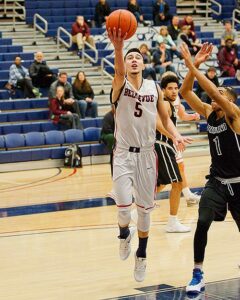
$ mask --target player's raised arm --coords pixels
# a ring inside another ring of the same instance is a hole
[[[240,122],[240,110],[234,102],[236,101],[236,95],[232,89],[228,88],[218,89],[211,81],[207,79],[205,75],[200,72],[194,65],[192,61],[189,57],[189,52],[188,48],[186,44],[182,44],[181,48],[181,52],[185,60],[187,66],[193,75],[197,78],[198,82],[212,100],[218,104],[225,113],[226,116],[229,120],[233,129],[237,132],[239,132]],[[203,60],[199,62],[201,63],[207,59],[207,57]],[[233,128],[236,126],[238,128]]]
[[[202,102],[200,98],[193,92],[194,74],[191,68],[189,68],[189,70],[186,76],[180,89],[180,93],[190,106],[190,107],[198,113],[206,118],[208,117],[212,110],[210,105]],[[202,47],[200,51],[198,53],[195,58],[195,65],[198,67],[200,64],[201,60],[202,60],[209,56],[212,49],[213,48],[209,47],[205,42]],[[183,57],[184,57],[186,65],[191,63],[193,66],[192,58],[191,60],[191,55],[186,44],[183,44],[182,49],[181,47]],[[207,77],[206,80],[208,80]]]
[[[183,151],[185,148],[185,144],[187,143],[191,143],[192,139],[191,138],[183,137],[180,135],[169,116],[166,106],[164,104],[162,93],[162,92],[159,87],[157,87],[158,89],[159,94],[158,105],[158,113],[162,123],[165,129],[168,133],[169,135],[173,137],[173,139],[176,143],[176,145],[179,151]]]
[[[123,54],[124,40],[125,36],[122,37],[121,29],[120,28],[117,32],[115,28],[114,28],[112,32],[111,29],[108,29],[108,36],[114,47],[114,51],[115,55],[114,59],[115,61],[114,65],[115,71],[114,78],[112,84],[113,89],[112,94],[112,101],[113,103],[117,101],[119,96],[120,91],[123,86],[125,79],[126,70],[125,69],[124,58]]]

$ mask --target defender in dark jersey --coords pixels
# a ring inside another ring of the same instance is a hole
[[[163,128],[159,128],[158,123],[159,125],[160,119],[157,122],[157,127],[155,149],[158,155],[158,168],[157,191],[159,192],[164,189],[165,185],[171,184],[172,187],[170,193],[170,213],[168,221],[166,228],[166,232],[188,232],[191,230],[190,227],[181,224],[177,217],[179,207],[182,188],[182,180],[179,168],[176,159],[176,150],[170,135]],[[163,77],[161,83],[161,87],[163,92],[164,100],[164,105],[174,125],[176,126],[177,120],[176,111],[173,103],[176,99],[178,95],[179,85],[179,81],[175,74],[171,75],[171,74]]]
[[[218,88],[198,70],[199,65],[207,60],[212,51],[212,45],[205,43],[195,58],[194,63],[192,61],[190,52],[185,44],[181,45],[182,54],[189,71],[183,82],[180,92],[192,108],[207,119],[208,126],[207,126],[211,157],[210,175],[207,176],[208,181],[202,194],[199,206],[199,215],[194,240],[194,259],[195,263],[193,273],[193,278],[185,289],[189,293],[198,293],[205,289],[202,268],[207,240],[207,234],[211,224],[214,221],[223,221],[227,213],[227,208],[230,212],[240,231],[240,201],[239,197],[240,193],[240,110],[235,103],[237,99],[237,95],[233,89],[228,87],[222,87]],[[212,100],[211,105],[202,102],[192,90],[194,77]]]

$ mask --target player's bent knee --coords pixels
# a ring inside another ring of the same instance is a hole
[[[125,207],[123,208],[119,208],[118,213],[118,221],[119,225],[123,227],[129,224],[131,220],[131,207]]]
[[[149,212],[145,212],[138,208],[137,210],[138,212],[138,217],[137,226],[138,230],[144,232],[148,232],[150,227],[150,214]]]
[[[197,226],[200,227],[208,229],[209,228],[211,224],[214,219],[214,213],[212,209],[207,207],[203,207],[199,208],[199,216]]]

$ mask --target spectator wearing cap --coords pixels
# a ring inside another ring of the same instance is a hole
[[[217,70],[213,67],[209,67],[205,75],[215,86],[219,87],[219,83],[216,71]],[[211,100],[209,96],[207,94],[197,82],[197,88],[196,93],[199,97],[200,99],[206,103],[211,104]]]
[[[233,44],[234,40],[230,38],[228,38],[225,42],[225,46],[223,46],[220,50],[218,54],[218,58],[219,66],[224,76],[236,77],[236,71],[240,69],[240,62],[238,58],[236,48]]]
[[[90,30],[89,27],[85,21],[83,16],[77,16],[76,21],[77,22],[73,23],[72,28],[71,35],[72,33],[72,39],[73,43],[76,43],[78,47],[78,50],[81,50],[85,41],[95,48],[95,43],[93,38],[90,34]]]

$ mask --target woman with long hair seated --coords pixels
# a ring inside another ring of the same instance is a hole
[[[50,119],[56,124],[62,124],[74,129],[82,129],[82,126],[80,122],[79,115],[68,110],[67,111],[66,105],[64,102],[65,98],[64,97],[64,89],[62,86],[58,86],[56,90],[56,94],[54,98],[50,99],[49,107],[50,109]]]
[[[92,88],[86,77],[84,72],[81,71],[77,73],[77,74],[73,84],[73,93],[76,100],[78,100],[81,116],[83,119],[87,116],[94,118],[98,116],[98,103],[92,99],[94,99],[94,93]]]

